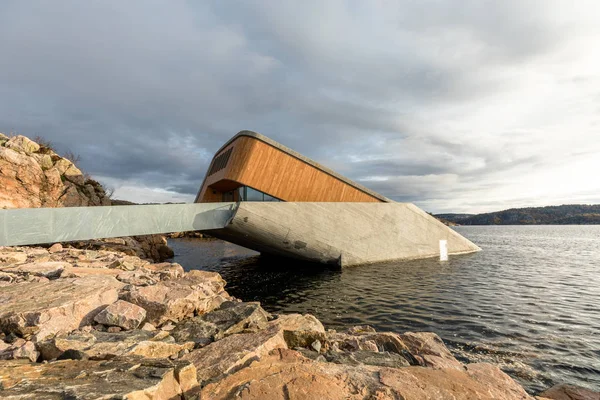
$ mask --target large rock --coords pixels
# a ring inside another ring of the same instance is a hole
[[[453,368],[462,369],[462,365],[452,354],[447,348],[440,337],[436,334],[431,332],[407,332],[398,336],[407,347],[410,353],[417,358],[422,366],[434,368]]]
[[[90,276],[85,278],[63,279],[47,282],[21,283],[3,287],[0,293],[0,329],[6,333],[14,333],[25,338],[34,337],[34,340],[39,340],[61,331],[70,331],[90,323],[95,315],[102,309],[118,299],[118,291],[123,285],[113,278],[102,276]]]
[[[34,153],[40,150],[40,145],[26,137],[21,135],[17,135],[9,139],[4,145],[6,148],[11,149],[18,152],[29,154]]]
[[[111,359],[118,356],[124,356],[135,355],[147,358],[161,358],[178,357],[180,352],[185,352],[193,349],[193,342],[175,343],[173,339],[167,332],[152,332],[141,330],[111,333],[93,330],[88,332],[80,331],[74,331],[69,334],[61,333],[37,344],[43,360],[53,360],[59,358],[92,359],[99,360]]]
[[[249,366],[231,374],[219,381],[206,385],[202,390],[202,395],[214,400],[231,398],[268,400],[275,399],[389,399],[426,400],[437,399],[468,400],[479,399],[518,400],[532,399],[519,385],[496,367],[483,364],[474,364],[465,370],[460,371],[453,368],[440,370],[418,367],[392,368],[383,368],[371,366],[352,366],[313,361],[292,350],[278,349]]]
[[[156,326],[159,326],[169,321],[177,322],[183,319],[192,317],[196,314],[204,314],[220,306],[223,302],[232,299],[224,290],[225,282],[218,273],[203,271],[191,271],[180,279],[163,281],[153,286],[139,287],[134,287],[128,292],[124,294],[124,299],[143,308],[147,311],[147,321]]]
[[[256,302],[248,302],[250,303],[227,301],[221,305],[221,307],[208,313],[193,318],[180,321],[170,333],[178,341],[193,341],[197,348],[202,347],[214,341],[229,335],[242,332],[254,332],[267,327],[270,314],[260,307],[260,303]]]
[[[300,314],[283,314],[285,315],[280,315],[274,320],[270,322],[270,325],[274,325],[279,327],[284,330],[293,331],[297,331],[301,330],[310,331],[325,332],[324,326],[322,324],[317,318],[309,314],[302,315]]]
[[[172,279],[176,279],[182,277],[185,273],[183,267],[179,264],[175,263],[171,263],[165,262],[166,263],[148,264],[143,267],[155,273],[159,274],[161,280]]]
[[[215,338],[220,332],[218,327],[214,324],[206,321],[200,315],[193,318],[180,321],[170,333],[174,337],[176,341],[181,342],[191,341],[194,342],[196,349],[207,345],[215,340]]]
[[[198,388],[194,366],[186,362],[152,359],[128,358],[106,361],[76,360],[64,360],[43,364],[34,364],[15,361],[0,361],[0,397],[9,400],[27,400],[90,399],[172,400],[192,397]]]
[[[49,261],[45,262],[38,262],[16,265],[8,267],[0,267],[3,272],[21,274],[31,274],[37,276],[42,276],[50,279],[54,279],[60,277],[64,269],[71,267],[71,264],[64,262],[54,262]]]
[[[538,397],[555,400],[600,400],[600,392],[594,391],[584,388],[572,385],[562,384],[558,384],[543,392]]]
[[[269,328],[253,333],[234,334],[212,343],[205,347],[191,352],[181,359],[188,361],[193,362],[197,369],[199,382],[203,383],[212,380],[225,374],[230,373],[244,366],[248,363],[267,355],[272,350],[278,348],[288,348],[283,337],[283,330],[276,326],[270,326]]]
[[[78,206],[110,205],[110,200],[106,196],[104,190],[100,185],[89,185],[90,179],[87,184],[83,174],[70,161],[59,156],[52,151],[45,149],[43,155],[38,144],[23,136],[15,136],[9,140],[0,142],[0,208],[49,207]],[[89,190],[88,185],[92,188],[93,194]]]
[[[9,345],[1,346],[6,348],[0,350],[0,360],[21,359],[26,359],[30,361],[35,362],[38,358],[40,354],[37,350],[34,343],[30,341],[26,341],[23,339],[19,338]]]
[[[95,316],[94,320],[101,324],[111,326],[117,326],[127,330],[136,329],[144,320],[146,316],[146,311],[142,308],[134,304],[121,300],[119,300],[107,307]]]
[[[201,318],[208,322],[216,325],[219,331],[215,336],[215,340],[219,340],[223,337],[246,330],[256,330],[265,328],[269,322],[270,314],[263,309],[258,302],[237,302],[227,301],[221,305],[221,307],[209,313],[203,315]]]

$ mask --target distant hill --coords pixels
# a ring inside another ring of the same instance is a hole
[[[569,205],[538,207],[516,208],[496,212],[479,214],[454,214],[450,213],[434,215],[440,219],[452,222],[459,225],[542,225],[546,224],[551,225],[584,224],[600,224],[600,205],[579,205]]]

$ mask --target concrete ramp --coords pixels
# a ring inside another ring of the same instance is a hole
[[[14,246],[116,237],[188,231],[209,230],[224,227],[234,215],[237,203],[204,203],[198,204],[136,205],[99,207],[37,208],[15,209],[0,210],[0,246]]]
[[[446,240],[449,255],[479,252],[480,248],[453,230],[412,204],[406,203],[364,203],[242,202],[230,223],[224,229],[211,230],[210,234],[257,251],[321,263],[342,266],[366,264],[395,260],[404,260],[440,256],[440,240]]]

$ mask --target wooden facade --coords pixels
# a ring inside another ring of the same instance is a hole
[[[390,200],[340,175],[264,136],[254,132],[242,131],[235,136],[220,149],[213,158],[202,186],[196,198],[196,202],[240,201],[237,189],[244,186],[251,188],[283,201],[302,202],[389,202]]]

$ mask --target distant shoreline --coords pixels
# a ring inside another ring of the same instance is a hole
[[[443,213],[433,215],[437,218],[448,225],[520,225],[600,225],[600,205],[573,204],[569,205],[538,207],[514,208],[495,212],[478,214],[452,213]]]

